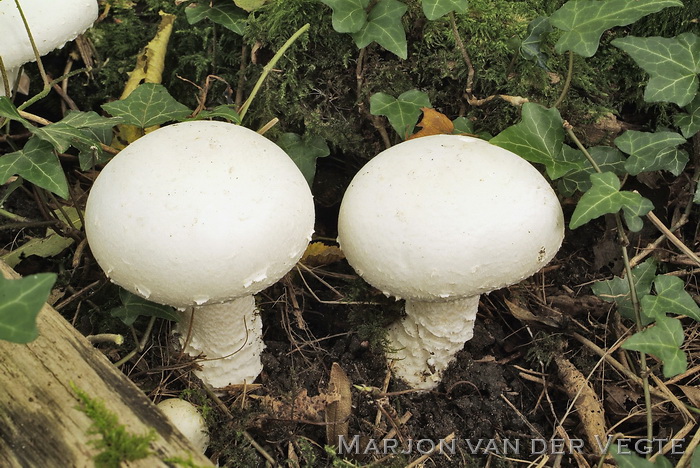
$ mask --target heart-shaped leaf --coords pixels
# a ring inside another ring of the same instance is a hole
[[[50,273],[43,273],[24,277],[20,279],[7,279],[0,275],[0,339],[16,343],[27,343],[33,341],[38,335],[36,324],[36,318],[46,301],[57,278],[56,274]]]
[[[376,93],[370,97],[370,113],[374,115],[382,115],[387,117],[391,125],[404,141],[412,133],[421,114],[421,108],[427,107],[431,107],[431,103],[427,94],[417,90],[410,90],[403,93],[397,98],[384,93]]]
[[[644,98],[646,102],[672,102],[682,107],[690,103],[695,97],[698,91],[699,83],[698,73],[700,73],[700,37],[692,33],[685,33],[673,38],[653,37],[629,37],[612,40],[612,44],[628,53],[640,67],[651,76],[645,89]]]
[[[642,352],[653,355],[660,359],[663,363],[663,373],[666,378],[670,378],[687,370],[687,357],[685,352],[679,348],[683,344],[684,338],[683,328],[681,321],[675,318],[661,316],[656,318],[655,324],[649,328],[640,332],[636,333],[630,337],[623,343],[622,348]]]
[[[332,9],[332,24],[335,31],[341,33],[355,33],[361,30],[367,23],[367,14],[366,9],[369,4],[369,0],[322,0],[320,1]]]
[[[630,174],[635,175],[645,171],[666,170],[677,176],[681,173],[688,161],[688,154],[675,148],[687,141],[679,133],[662,131],[653,133],[634,131],[627,131],[614,140],[615,145],[624,152],[630,155],[625,164],[625,168]]]
[[[560,53],[571,51],[584,57],[592,57],[598,49],[600,39],[604,31],[616,26],[623,26],[628,25],[647,15],[660,11],[665,8],[675,6],[683,6],[682,2],[678,0],[570,0],[550,16],[550,25],[564,31],[555,46],[555,50]]]
[[[635,192],[620,191],[620,182],[617,176],[611,172],[591,174],[590,178],[592,186],[580,199],[572,215],[570,222],[570,228],[575,229],[592,220],[608,213],[616,213],[622,209],[628,227],[633,231],[639,231],[643,225],[640,216],[644,215],[654,208],[652,202]]]
[[[647,316],[656,318],[671,313],[678,315],[686,315],[700,322],[700,309],[689,293],[684,288],[684,281],[680,278],[672,276],[662,275],[658,275],[654,280],[654,287],[656,291],[656,295],[646,295],[642,297],[640,301],[643,313]]]
[[[283,133],[276,142],[290,157],[295,163],[306,179],[310,187],[312,185],[316,170],[316,162],[317,158],[329,156],[330,150],[324,139],[318,136],[305,135],[302,137],[294,133]]]
[[[101,107],[113,116],[121,118],[125,124],[132,125],[143,128],[159,125],[171,121],[180,121],[187,117],[191,112],[188,108],[174,99],[167,91],[163,85],[154,83],[145,83],[140,85],[125,99],[101,105]]]
[[[381,46],[404,60],[407,58],[407,42],[405,32],[401,18],[407,10],[407,6],[403,3],[396,0],[379,0],[369,13],[367,17],[367,22],[359,31],[352,34],[354,40],[358,48],[363,48],[373,42],[377,42]]]

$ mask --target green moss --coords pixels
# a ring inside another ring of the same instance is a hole
[[[108,410],[103,402],[92,398],[85,392],[71,383],[72,388],[81,404],[78,408],[93,421],[88,433],[99,435],[99,439],[92,440],[91,444],[102,451],[94,457],[96,468],[118,468],[122,462],[136,460],[148,457],[152,453],[149,447],[151,442],[157,438],[154,429],[143,435],[132,434],[127,431],[124,425],[119,424],[117,415]]]

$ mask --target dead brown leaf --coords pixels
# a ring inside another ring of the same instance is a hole
[[[349,424],[348,420],[352,413],[352,404],[351,381],[338,363],[333,363],[331,369],[328,390],[330,394],[337,396],[337,399],[328,403],[325,409],[326,433],[327,443],[330,445],[336,445],[340,435],[348,439]]]
[[[565,358],[561,356],[556,356],[555,359],[558,369],[558,373],[569,398],[574,400],[573,404],[577,411],[576,412],[583,426],[586,437],[590,446],[597,447],[600,442],[606,440],[606,427],[604,409],[597,395],[583,374],[570,362]]]
[[[345,258],[343,253],[339,247],[325,244],[322,242],[314,242],[309,244],[300,261],[303,264],[310,267],[318,267],[328,265],[341,260]]]
[[[275,418],[287,420],[318,422],[323,421],[322,412],[326,409],[328,405],[340,398],[339,395],[331,393],[324,393],[314,396],[308,396],[307,389],[302,389],[297,394],[292,402],[279,400],[271,396],[260,396],[250,395],[250,398],[261,400],[263,404]]]
[[[442,134],[452,134],[454,130],[454,126],[451,120],[445,115],[433,109],[424,107],[420,109],[423,111],[423,119],[416,125],[422,129],[406,139],[408,140],[421,137]]]

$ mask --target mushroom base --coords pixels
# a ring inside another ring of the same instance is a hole
[[[427,390],[433,389],[440,382],[442,374],[454,358],[455,354],[463,348],[465,342],[471,339],[479,301],[479,295],[443,302],[406,301],[405,309],[407,317],[389,327],[388,334],[390,351],[387,356],[392,363],[394,374],[416,389]]]
[[[222,388],[226,386],[253,382],[262,370],[261,354],[264,348],[262,338],[262,321],[255,307],[254,297],[250,295],[225,303],[195,307],[194,315],[189,308],[183,313],[183,317],[176,329],[185,352],[194,357],[203,357],[198,362],[203,369],[194,372],[205,383],[215,388]],[[190,337],[185,347],[188,332]]]

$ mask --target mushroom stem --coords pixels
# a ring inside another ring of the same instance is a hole
[[[249,295],[228,302],[195,307],[193,314],[190,308],[183,313],[183,318],[176,328],[176,332],[180,334],[180,343],[185,346],[185,340],[189,339],[183,351],[192,356],[205,355],[206,365],[195,374],[214,388],[222,388],[226,386],[245,382],[252,383],[262,370],[261,356],[264,346],[262,339],[262,321],[256,309],[254,297]]]
[[[471,340],[479,302],[479,295],[440,302],[432,302],[413,300],[407,300],[405,305],[406,317],[388,328],[389,348],[388,358],[393,361],[394,374],[406,381],[413,389],[431,390],[440,382],[443,372],[454,358],[455,354],[463,348],[465,342]]]

